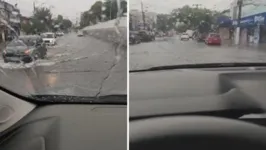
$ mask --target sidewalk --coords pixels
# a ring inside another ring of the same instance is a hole
[[[266,43],[261,43],[257,45],[255,44],[246,44],[234,45],[236,44],[232,41],[234,40],[223,40],[222,42],[222,46],[227,47],[232,47],[245,48],[254,49],[261,50],[265,50],[266,52]]]

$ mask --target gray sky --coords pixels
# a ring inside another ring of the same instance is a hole
[[[33,2],[36,1],[36,6],[43,4],[41,3],[45,3],[44,6],[50,7],[48,6],[53,6],[52,10],[53,14],[57,15],[58,14],[62,14],[63,16],[68,18],[74,21],[78,14],[79,17],[80,15],[80,13],[89,9],[92,4],[98,0],[4,0],[12,4],[18,3],[18,7],[21,11],[22,15],[28,16],[32,15],[33,7]]]
[[[230,7],[230,2],[231,4],[232,0],[142,0],[143,2],[144,8],[147,7],[149,8],[146,8],[150,11],[153,11],[159,13],[167,13],[171,12],[174,8],[178,8],[184,6],[184,5],[201,4],[203,8],[204,7],[212,9],[220,10],[227,9]],[[130,9],[140,9],[141,7],[141,0],[130,0]]]

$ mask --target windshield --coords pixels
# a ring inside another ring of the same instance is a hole
[[[266,53],[265,49],[266,37],[266,0],[211,0],[188,0],[184,1],[172,0],[163,1],[159,0],[131,0],[129,5],[130,7],[130,16],[129,23],[130,31],[156,31],[156,38],[150,37],[142,38],[140,43],[131,42],[129,54],[130,58],[129,65],[131,71],[138,70],[148,69],[153,67],[191,64],[195,65],[217,63],[261,63],[266,62]],[[180,38],[180,36],[188,36],[189,39]],[[243,8],[240,14],[238,15],[239,8]],[[207,37],[215,37],[212,39],[207,40]],[[237,3],[238,1],[243,3]]]
[[[114,96],[127,95],[127,77],[127,32],[127,0],[77,0],[73,1],[59,0],[7,0],[5,1],[0,1],[1,10],[0,17],[1,26],[0,49],[1,54],[0,61],[0,87],[23,96],[37,99],[41,97],[45,102],[46,96],[52,101],[56,102],[65,99],[69,102],[81,99],[89,101],[93,99],[100,99],[104,96],[110,96],[114,100]],[[25,46],[25,44],[32,45],[26,50],[8,48],[20,55],[1,52],[8,49],[4,46]],[[38,43],[34,46],[35,41],[26,36],[40,37],[39,41],[44,41]],[[12,41],[13,39],[22,38],[25,43],[18,41]],[[61,33],[57,36],[55,33]]]
[[[23,44],[23,41],[19,40],[15,40],[11,41],[8,45],[8,47],[13,47],[22,46],[26,46],[24,42]]]

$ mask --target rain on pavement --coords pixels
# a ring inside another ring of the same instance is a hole
[[[130,70],[148,69],[148,68],[152,67],[170,65],[188,64],[209,63],[217,63],[240,62],[266,62],[266,48],[242,47],[238,47],[225,44],[221,46],[208,46],[203,43],[199,43],[193,40],[185,41],[180,40],[179,36],[170,37],[158,38],[152,42],[138,44],[130,46]]]
[[[17,93],[25,95],[34,94],[40,94],[44,95],[49,94],[82,96],[94,96],[114,94],[124,94],[126,87],[126,54],[122,54],[122,57],[118,60],[115,52],[117,48],[111,43],[107,43],[89,36],[77,37],[76,33],[72,32],[58,38],[57,45],[48,48],[47,58],[43,60],[38,60],[28,64],[4,63],[2,56],[0,59],[0,69],[1,73],[0,80],[2,86]]]

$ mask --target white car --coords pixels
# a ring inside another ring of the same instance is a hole
[[[50,45],[51,46],[56,45],[56,35],[55,34],[51,32],[46,32],[48,33],[44,33],[42,34],[43,40],[46,45]]]
[[[59,36],[64,36],[64,33],[62,32],[57,32],[56,35]]]
[[[78,31],[78,36],[80,37],[84,35],[82,31]]]
[[[181,33],[180,40],[189,40],[190,38],[188,34],[187,33],[183,33],[182,35]]]

